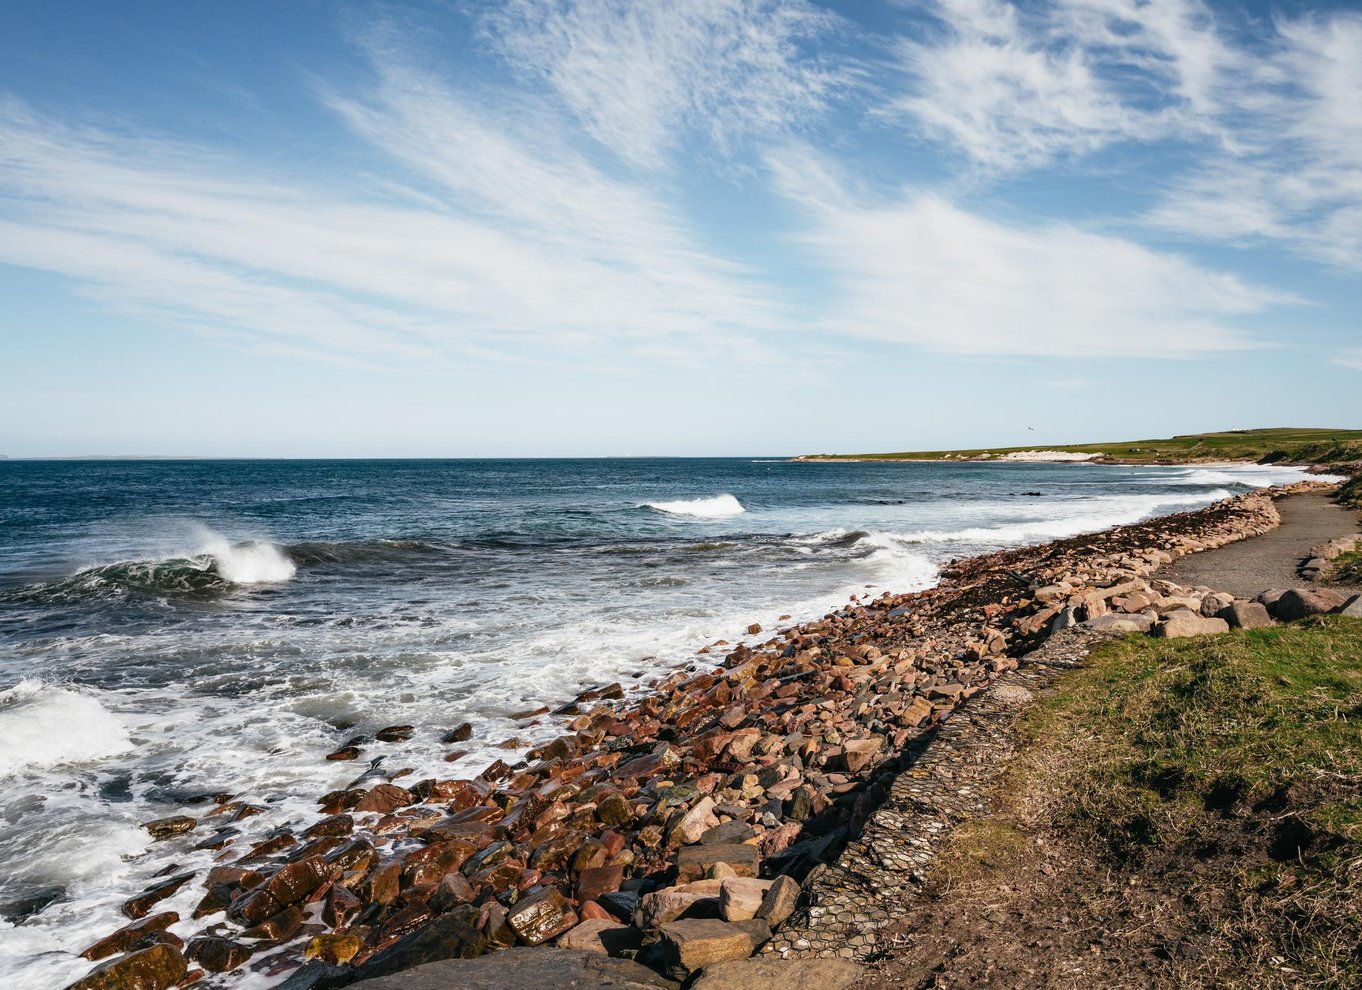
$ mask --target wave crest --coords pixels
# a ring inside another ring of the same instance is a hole
[[[747,509],[733,495],[725,493],[714,497],[661,502],[648,502],[641,506],[661,513],[698,518],[722,518],[734,516],[744,513]]]
[[[6,743],[0,750],[0,779],[27,768],[49,769],[53,766],[87,762],[127,752],[134,747],[124,725],[95,698],[80,692],[47,685],[37,680],[25,679],[13,687],[0,692],[0,736]]]

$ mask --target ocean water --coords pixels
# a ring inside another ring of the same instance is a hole
[[[1119,468],[1077,464],[814,464],[767,459],[508,461],[0,462],[0,986],[61,987],[90,968],[74,954],[124,922],[118,906],[168,866],[203,868],[218,854],[190,848],[205,834],[153,844],[140,823],[173,814],[203,814],[202,796],[226,791],[265,806],[267,812],[242,824],[239,847],[281,823],[315,817],[315,797],[352,781],[367,765],[322,760],[347,737],[401,722],[417,726],[411,741],[367,747],[386,770],[411,766],[419,776],[469,774],[508,752],[495,745],[514,736],[527,746],[558,733],[551,719],[514,723],[509,714],[568,700],[585,687],[617,681],[638,690],[719,638],[737,642],[750,622],[767,628],[820,614],[856,595],[928,587],[942,561],[962,555],[1102,529],[1301,476],[1290,468]],[[476,729],[463,760],[446,764],[439,735],[466,720]],[[163,906],[187,917],[203,891],[193,884]],[[233,985],[268,986],[260,974],[240,974]]]

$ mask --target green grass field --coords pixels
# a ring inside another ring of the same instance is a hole
[[[1274,428],[1187,435],[1170,438],[1070,445],[1037,445],[1017,447],[859,454],[807,455],[805,459],[830,460],[909,460],[988,459],[1014,452],[1038,449],[1098,455],[1103,462],[1144,462],[1191,463],[1213,461],[1245,461],[1271,463],[1341,463],[1362,460],[1362,430],[1299,428]]]

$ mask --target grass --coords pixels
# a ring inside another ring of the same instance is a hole
[[[952,835],[936,870],[949,887],[1018,869],[1038,822],[1067,844],[1091,875],[1115,877],[1110,903],[1121,903],[1124,889],[1163,891],[1184,934],[1205,939],[1214,949],[1191,960],[1169,959],[1170,986],[1325,987],[1362,986],[1362,620],[1331,617],[1280,627],[1182,641],[1133,637],[1098,647],[1088,666],[1069,675],[1022,720],[1023,752],[1005,775],[989,818],[964,824]],[[1076,904],[1089,899],[1086,890],[1069,893]]]
[[[1362,551],[1352,551],[1340,555],[1331,562],[1331,568],[1328,574],[1328,580],[1343,584],[1362,584]]]
[[[1191,463],[1211,461],[1234,461],[1314,463],[1341,463],[1362,461],[1362,430],[1299,428],[1273,428],[1187,435],[1168,438],[1070,445],[1037,445],[1017,447],[838,455],[815,455],[815,459],[895,460],[986,459],[1024,450],[1041,449],[1098,455],[1101,460],[1112,462],[1146,462]],[[1362,490],[1356,496],[1362,501]]]

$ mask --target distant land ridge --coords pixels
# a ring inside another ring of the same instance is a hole
[[[1362,462],[1362,430],[1282,427],[1180,435],[1169,438],[1066,445],[1041,444],[1026,446],[948,450],[850,454],[816,454],[796,456],[795,461],[929,461],[954,460],[977,461],[1006,460],[1018,461],[1081,460],[1097,463],[1161,464],[1178,463],[1233,462],[1321,464],[1349,464]]]

